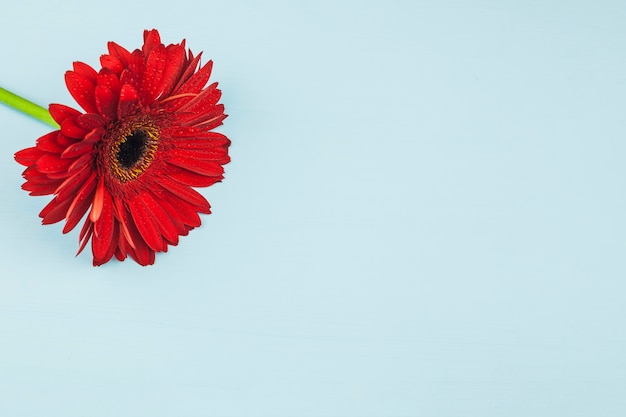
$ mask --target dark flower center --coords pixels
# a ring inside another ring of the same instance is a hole
[[[138,129],[133,131],[130,135],[126,137],[124,142],[120,143],[119,150],[116,155],[117,160],[120,166],[125,169],[130,169],[144,156],[147,150],[148,136],[145,131]]]
[[[106,158],[112,174],[121,182],[125,182],[133,180],[140,176],[149,166],[155,156],[158,147],[159,137],[159,131],[150,120],[132,120],[127,124],[123,124],[116,129],[112,130]]]

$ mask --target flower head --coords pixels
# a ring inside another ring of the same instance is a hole
[[[100,60],[102,68],[97,72],[87,64],[75,61],[72,71],[66,72],[65,79],[69,92],[85,112],[59,104],[50,104],[49,111],[61,128],[38,138],[36,146],[16,152],[15,160],[28,168],[22,173],[26,181],[21,187],[32,195],[55,195],[40,213],[44,225],[66,220],[63,233],[71,231],[87,215],[79,235],[79,254],[91,240],[94,266],[103,265],[114,256],[122,262],[128,255],[141,265],[153,265],[156,252],[166,252],[169,245],[177,245],[179,238],[201,224],[199,213],[210,214],[210,205],[204,197],[192,188],[209,186],[223,179],[223,165],[229,162],[228,148],[231,143],[227,137],[212,130],[221,124],[225,117],[223,104],[218,104],[221,94],[216,82],[207,86],[213,62],[200,65],[200,57],[185,48],[185,42],[164,46],[157,30],[144,31],[144,43],[141,49],[131,52],[112,41],[108,43],[108,54],[102,55]]]

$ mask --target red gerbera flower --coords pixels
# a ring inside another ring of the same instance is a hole
[[[89,211],[79,236],[79,254],[91,238],[94,266],[103,265],[114,256],[122,262],[128,255],[141,265],[154,264],[155,252],[167,251],[169,245],[177,245],[179,238],[201,224],[199,213],[211,213],[208,201],[191,187],[209,186],[223,179],[223,165],[229,162],[228,149],[230,142],[227,136],[210,131],[223,123],[224,105],[218,103],[221,93],[215,82],[205,88],[210,76],[212,61],[200,66],[200,54],[195,56],[185,48],[185,42],[163,46],[157,30],[144,31],[144,46],[131,53],[116,43],[108,42],[108,53],[101,57],[102,68],[97,72],[86,64],[77,61],[64,76],[68,89],[85,114],[61,104],[50,104],[49,111],[61,128],[39,138],[35,146],[15,153],[15,161],[27,167],[22,174],[26,180],[22,187],[33,195],[54,195],[54,199],[39,213],[44,225],[66,220],[63,234],[71,231]]]

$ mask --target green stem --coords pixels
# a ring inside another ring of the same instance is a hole
[[[48,110],[17,95],[1,87],[0,88],[0,101],[8,106],[39,120],[40,121],[49,125],[50,126],[58,129],[59,125],[54,120],[51,116]]]

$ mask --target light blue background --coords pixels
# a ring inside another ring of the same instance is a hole
[[[214,60],[214,79],[220,83],[229,117],[221,130],[234,140],[225,181],[204,191],[215,213],[152,267],[142,268],[129,261],[92,269],[89,253],[75,258],[77,235],[62,236],[61,225],[41,227],[37,215],[49,198],[32,198],[20,189],[22,168],[13,161],[13,152],[32,145],[48,128],[1,106],[0,227],[0,416],[533,416],[626,416],[626,200],[625,196],[626,8],[625,1],[262,1],[49,2],[43,1],[8,2],[2,7],[0,84],[39,103],[59,102],[73,105],[62,78],[74,59],[96,65],[109,39],[131,48],[140,47],[143,29],[158,27],[166,44],[187,38],[189,47]]]

